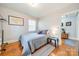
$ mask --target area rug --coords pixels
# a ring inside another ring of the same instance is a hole
[[[32,56],[47,56],[56,48],[52,45],[49,44],[45,46],[34,53],[33,52]]]

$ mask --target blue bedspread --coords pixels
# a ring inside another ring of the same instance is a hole
[[[47,43],[46,39],[46,35],[42,34],[32,33],[27,33],[29,34],[22,35],[20,39],[21,41],[21,43],[23,47],[23,53],[25,53],[27,55],[31,53],[28,43],[29,43],[32,49],[33,52],[35,50],[33,49],[40,47],[41,45],[41,44],[45,44],[45,40]],[[41,43],[40,42],[41,40]]]
[[[22,34],[22,39],[28,39],[25,41],[31,41],[29,40],[37,39],[41,37],[45,37],[45,35],[43,34],[31,33],[23,35]]]

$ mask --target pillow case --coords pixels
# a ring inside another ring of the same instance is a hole
[[[39,34],[47,34],[47,31],[49,30],[42,30],[37,33]]]

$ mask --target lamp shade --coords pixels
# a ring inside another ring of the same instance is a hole
[[[53,28],[52,30],[52,34],[55,35],[57,34],[58,29],[57,28]]]
[[[49,36],[56,37],[58,33],[58,29],[55,27],[54,27],[50,29],[49,32]]]

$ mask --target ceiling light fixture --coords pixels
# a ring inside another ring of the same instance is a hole
[[[38,3],[27,3],[30,5],[33,7],[39,6],[38,5]]]

